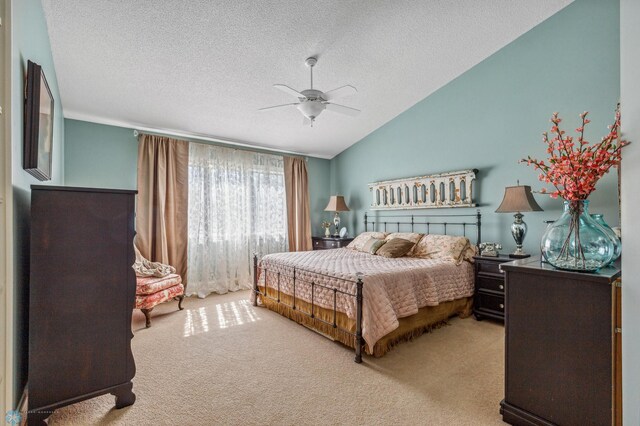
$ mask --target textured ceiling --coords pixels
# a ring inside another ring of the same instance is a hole
[[[265,147],[331,158],[410,107],[570,3],[572,0],[433,0],[429,1],[329,0],[221,1],[201,0],[43,0],[65,117],[106,123],[189,132]],[[259,113],[258,108],[291,102],[296,100],[271,86],[280,82],[301,91],[309,87],[309,75],[303,61],[314,54],[320,59],[314,70],[314,87],[326,91],[350,83],[359,93],[337,102],[363,110],[355,119],[328,111],[322,112],[313,128],[303,127],[301,113],[294,108]]]

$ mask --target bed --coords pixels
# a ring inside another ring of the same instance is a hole
[[[254,278],[252,301],[295,321],[355,350],[355,362],[361,363],[362,351],[379,358],[397,344],[443,325],[450,316],[468,317],[471,313],[474,284],[473,267],[469,261],[455,262],[447,260],[409,257],[387,258],[347,248],[340,249],[270,254],[260,260],[254,255]],[[453,230],[459,235],[466,236],[468,228],[476,226],[476,245],[480,240],[480,212],[473,215],[440,216],[436,215],[388,216],[371,222],[365,214],[365,230],[380,228],[380,232],[387,232],[388,228],[428,234],[432,231],[447,234]],[[466,222],[472,216],[475,220]]]

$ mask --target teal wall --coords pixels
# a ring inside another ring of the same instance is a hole
[[[78,186],[103,187],[126,189],[136,189],[137,151],[137,141],[133,134],[133,129],[99,124],[75,120],[65,119],[65,181],[67,185]],[[321,216],[328,200],[329,194],[329,160],[309,157],[307,162],[309,184],[311,216],[314,232],[318,234],[321,230],[318,225],[323,220]],[[203,141],[195,141],[202,143],[208,143]]]
[[[367,184],[375,181],[474,168],[479,169],[475,197],[483,214],[483,240],[501,242],[506,253],[516,248],[509,230],[513,215],[493,213],[502,199],[505,186],[515,185],[517,180],[536,189],[541,187],[534,170],[517,162],[528,154],[544,158],[546,148],[540,141],[541,132],[549,130],[549,118],[554,111],[560,111],[566,130],[572,132],[577,126],[578,114],[587,109],[592,120],[586,139],[596,143],[607,131],[607,125],[613,121],[615,107],[620,94],[619,55],[619,1],[577,0],[570,5],[346,150],[331,161],[331,190],[344,195],[353,212],[341,215],[353,230],[361,231],[363,215],[371,200]],[[562,202],[537,194],[536,199],[545,211],[524,214],[530,229],[524,247],[529,253],[539,253],[538,245],[545,226],[542,221],[560,217]],[[590,198],[593,212],[601,212],[612,226],[618,224],[617,178],[614,172],[604,178]],[[413,210],[414,214],[474,213],[475,209],[439,209],[435,210]]]
[[[67,185],[73,186],[96,187],[105,187],[119,189],[137,189],[137,154],[138,144],[132,129],[98,124],[75,120],[65,119],[65,141],[66,145],[65,158],[65,181]]]
[[[21,0],[12,2],[11,31],[12,54],[11,59],[11,125],[12,139],[11,154],[14,215],[13,231],[14,235],[14,330],[14,404],[19,400],[27,378],[28,300],[30,190],[30,184],[50,184],[59,185],[64,183],[64,125],[63,112],[45,19],[40,0]],[[40,182],[24,171],[22,165],[24,81],[27,67],[27,59],[41,65],[54,98],[54,126],[52,180],[47,182]]]
[[[330,160],[308,157],[308,161],[307,165],[308,175],[312,234],[315,235],[324,235],[324,230],[321,226],[321,222],[333,216],[323,210],[329,201],[330,191]]]

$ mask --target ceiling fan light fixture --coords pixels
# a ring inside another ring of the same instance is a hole
[[[307,100],[302,102],[296,107],[303,115],[312,120],[319,116],[322,111],[326,109],[326,105],[320,101],[313,101]]]
[[[356,116],[360,111],[354,108],[349,107],[333,103],[334,100],[357,92],[356,88],[351,85],[346,85],[332,90],[325,93],[319,90],[313,88],[313,68],[317,62],[317,58],[313,57],[306,58],[305,64],[310,68],[310,88],[302,91],[298,91],[284,84],[274,84],[274,87],[297,98],[298,102],[262,108],[258,111],[269,111],[277,108],[295,106],[304,115],[303,124],[313,127],[313,123],[318,116],[326,109],[342,114],[350,116]]]

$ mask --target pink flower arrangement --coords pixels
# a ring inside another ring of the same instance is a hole
[[[620,128],[620,112],[616,111],[615,120],[613,124],[609,126],[609,134],[602,138],[598,144],[590,144],[584,137],[585,126],[591,121],[587,119],[588,111],[580,114],[582,124],[575,130],[578,134],[577,142],[560,129],[562,119],[558,117],[558,112],[554,113],[550,121],[552,122],[551,133],[553,137],[549,139],[548,133],[544,132],[542,141],[547,145],[549,157],[548,162],[538,160],[529,156],[521,161],[533,166],[540,171],[539,180],[554,186],[556,190],[550,192],[545,188],[541,188],[540,193],[547,193],[554,198],[561,197],[568,201],[586,200],[595,189],[595,185],[602,176],[608,172],[611,167],[617,167],[621,160],[621,149],[629,143],[625,141],[617,142]]]

